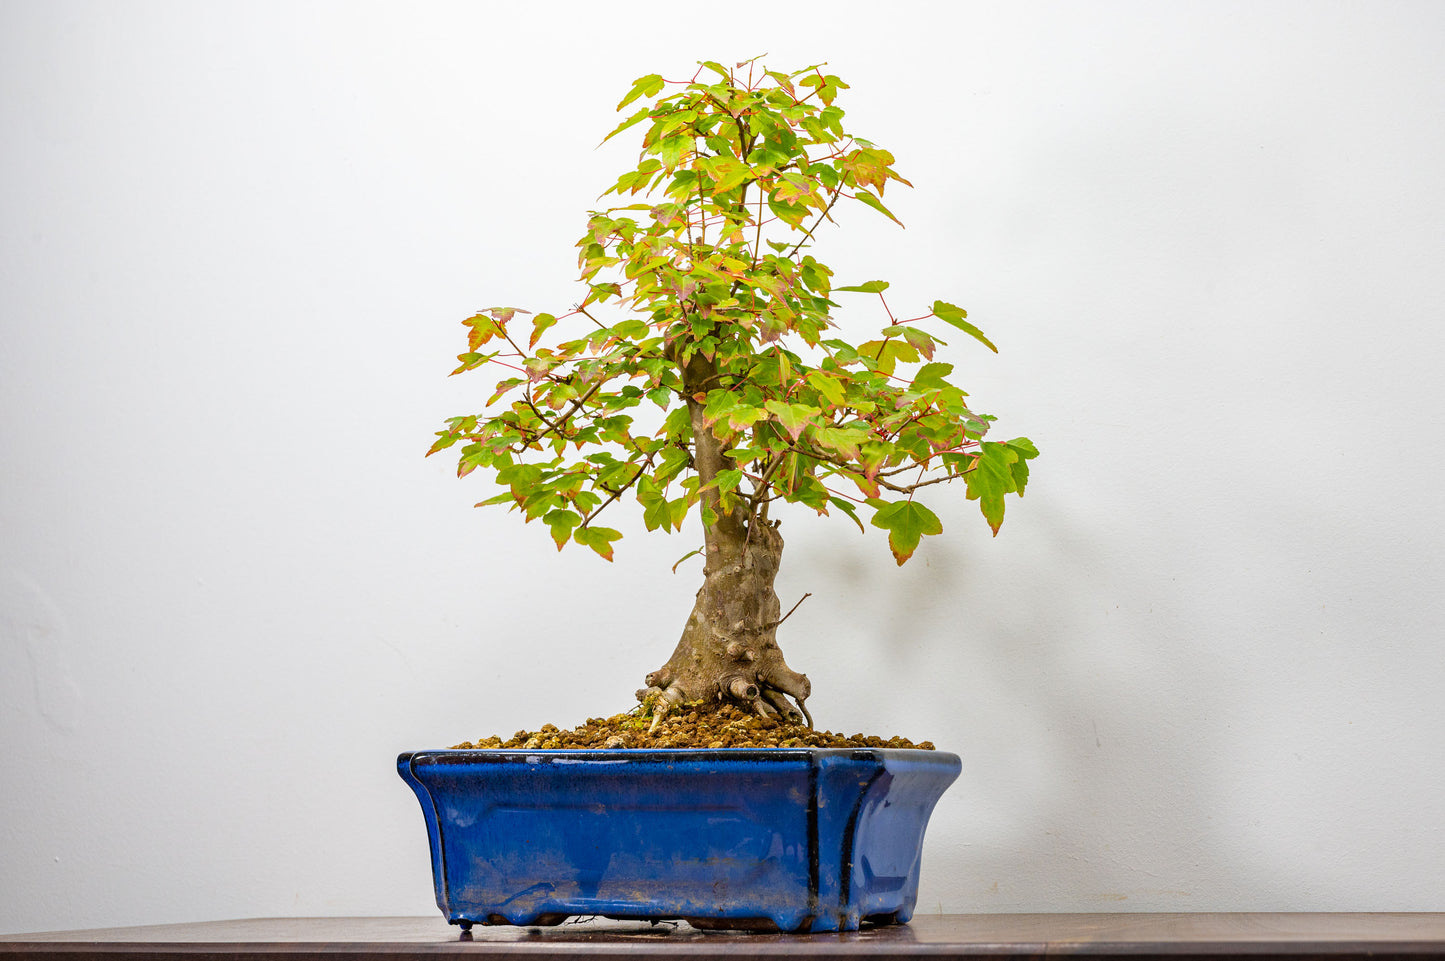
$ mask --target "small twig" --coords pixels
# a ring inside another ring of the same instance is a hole
[[[805,600],[812,595],[810,592],[806,592],[795,605],[778,621],[773,626],[775,627],[779,626],[788,619],[791,615],[801,604]]]
[[[832,198],[812,226],[789,252],[789,258],[796,254],[803,244],[812,238],[814,233],[824,220],[829,218],[829,214],[842,193],[841,183],[835,190]]]
[[[599,506],[586,515],[578,526],[582,528],[587,528],[592,520],[604,509],[616,500],[631,487],[635,485],[651,466],[655,453],[647,455],[643,464],[639,466],[636,474],[626,483],[614,491],[599,483],[597,486],[609,491],[611,496]]]

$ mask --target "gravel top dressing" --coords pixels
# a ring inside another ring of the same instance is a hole
[[[760,748],[892,748],[934,750],[932,741],[914,742],[902,737],[848,736],[811,729],[805,725],[744,712],[729,703],[712,709],[694,707],[669,713],[650,731],[651,719],[634,714],[620,714],[607,718],[592,718],[571,730],[562,730],[549,723],[537,731],[518,731],[509,739],[493,736],[454,745],[455,749],[506,749],[539,750],[573,749]]]

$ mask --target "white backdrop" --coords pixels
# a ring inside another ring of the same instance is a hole
[[[964,776],[940,804],[927,841],[921,911],[1445,910],[1445,743],[1439,366],[1445,353],[1445,8],[1437,3],[907,4],[658,5],[658,26],[641,3],[79,2],[0,2],[0,821],[0,931],[257,916],[434,913],[421,814],[392,767],[397,752],[620,710],[675,643],[700,571],[668,569],[697,536],[644,537],[637,517],[609,566],[498,510],[471,510],[490,491],[424,452],[442,418],[479,407],[492,378],[446,378],[472,310],[501,303],[555,310],[575,301],[573,243],[595,198],[632,159],[632,141],[594,149],[633,77],[757,55],[788,70],[826,59],[845,80],[852,128],[893,151],[916,189],[888,196],[906,231],[863,211],[818,249],[844,282],[888,278],[897,307],[946,299],[965,306],[1003,352],[955,344],[954,359],[978,405],[1042,447],[1029,492],[993,540],[971,503],[935,496],[947,530],[897,570],[880,533],[788,515],[783,603],[812,591],[782,636],[792,664],[812,676],[820,726],[931,739],[964,757]]]

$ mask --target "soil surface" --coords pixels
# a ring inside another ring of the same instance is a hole
[[[650,732],[651,718],[638,714],[620,714],[607,718],[592,718],[572,730],[561,730],[549,723],[537,731],[518,731],[509,740],[494,736],[453,746],[458,749],[510,749],[533,750],[622,748],[631,749],[687,748],[910,748],[934,750],[932,741],[913,742],[901,737],[884,738],[857,734],[847,736],[811,729],[805,725],[744,712],[729,703],[713,708],[704,706],[680,708],[667,716]]]

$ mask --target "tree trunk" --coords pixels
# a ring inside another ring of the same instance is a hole
[[[764,715],[812,723],[804,703],[812,688],[806,676],[789,669],[775,639],[781,607],[773,586],[784,544],[775,522],[767,522],[765,512],[750,514],[741,506],[723,512],[717,492],[705,492],[703,503],[716,515],[716,522],[705,526],[705,579],[677,646],[666,665],[646,677],[647,688],[638,692],[639,699],[651,703],[656,718],[685,703],[731,700]],[[694,466],[704,487],[731,464],[704,418],[702,404],[689,400],[694,430]],[[710,365],[697,364],[685,371],[685,379],[701,386],[711,375]]]
[[[764,716],[779,715],[790,721],[812,721],[803,703],[812,691],[807,676],[790,670],[777,643],[776,632],[781,619],[779,601],[773,587],[784,542],[774,524],[758,521],[742,539],[721,539],[723,543],[708,546],[704,582],[675,651],[663,668],[647,676],[648,689],[638,692],[643,701],[651,698],[656,716],[685,703],[733,700]]]

